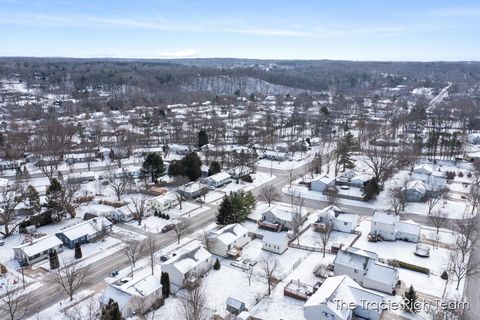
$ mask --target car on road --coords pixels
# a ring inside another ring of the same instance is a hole
[[[169,231],[174,229],[175,228],[175,224],[173,223],[171,223],[166,225],[161,229],[162,233],[165,233]]]

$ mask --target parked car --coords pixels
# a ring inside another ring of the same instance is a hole
[[[174,229],[175,228],[175,224],[171,223],[166,225],[162,228],[161,232],[162,231],[164,233]]]

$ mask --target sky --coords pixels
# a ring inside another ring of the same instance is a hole
[[[480,60],[480,1],[408,0],[389,1],[357,0],[289,0],[243,0],[239,1],[223,0],[132,0],[128,1],[118,0],[105,1],[101,0],[0,0],[0,56],[53,56],[89,58],[105,57],[122,58],[202,58],[225,57],[271,59],[395,60],[402,61],[476,61]]]

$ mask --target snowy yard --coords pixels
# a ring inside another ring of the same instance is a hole
[[[319,232],[315,232],[313,227],[311,227],[301,235],[299,241],[300,245],[310,246],[320,248],[322,248],[322,244],[321,235]],[[333,231],[331,234],[329,241],[327,245],[327,248],[334,244],[342,244],[344,248],[348,247],[352,242],[356,236],[355,234]],[[293,243],[298,243],[296,239]]]

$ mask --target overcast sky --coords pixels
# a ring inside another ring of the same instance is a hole
[[[404,60],[480,60],[480,1],[458,1],[428,0],[406,1],[334,0],[322,1],[244,0],[240,1],[190,0],[125,1],[121,0],[104,1],[100,0],[0,0],[0,56],[43,56],[152,58],[221,57],[280,59]]]

